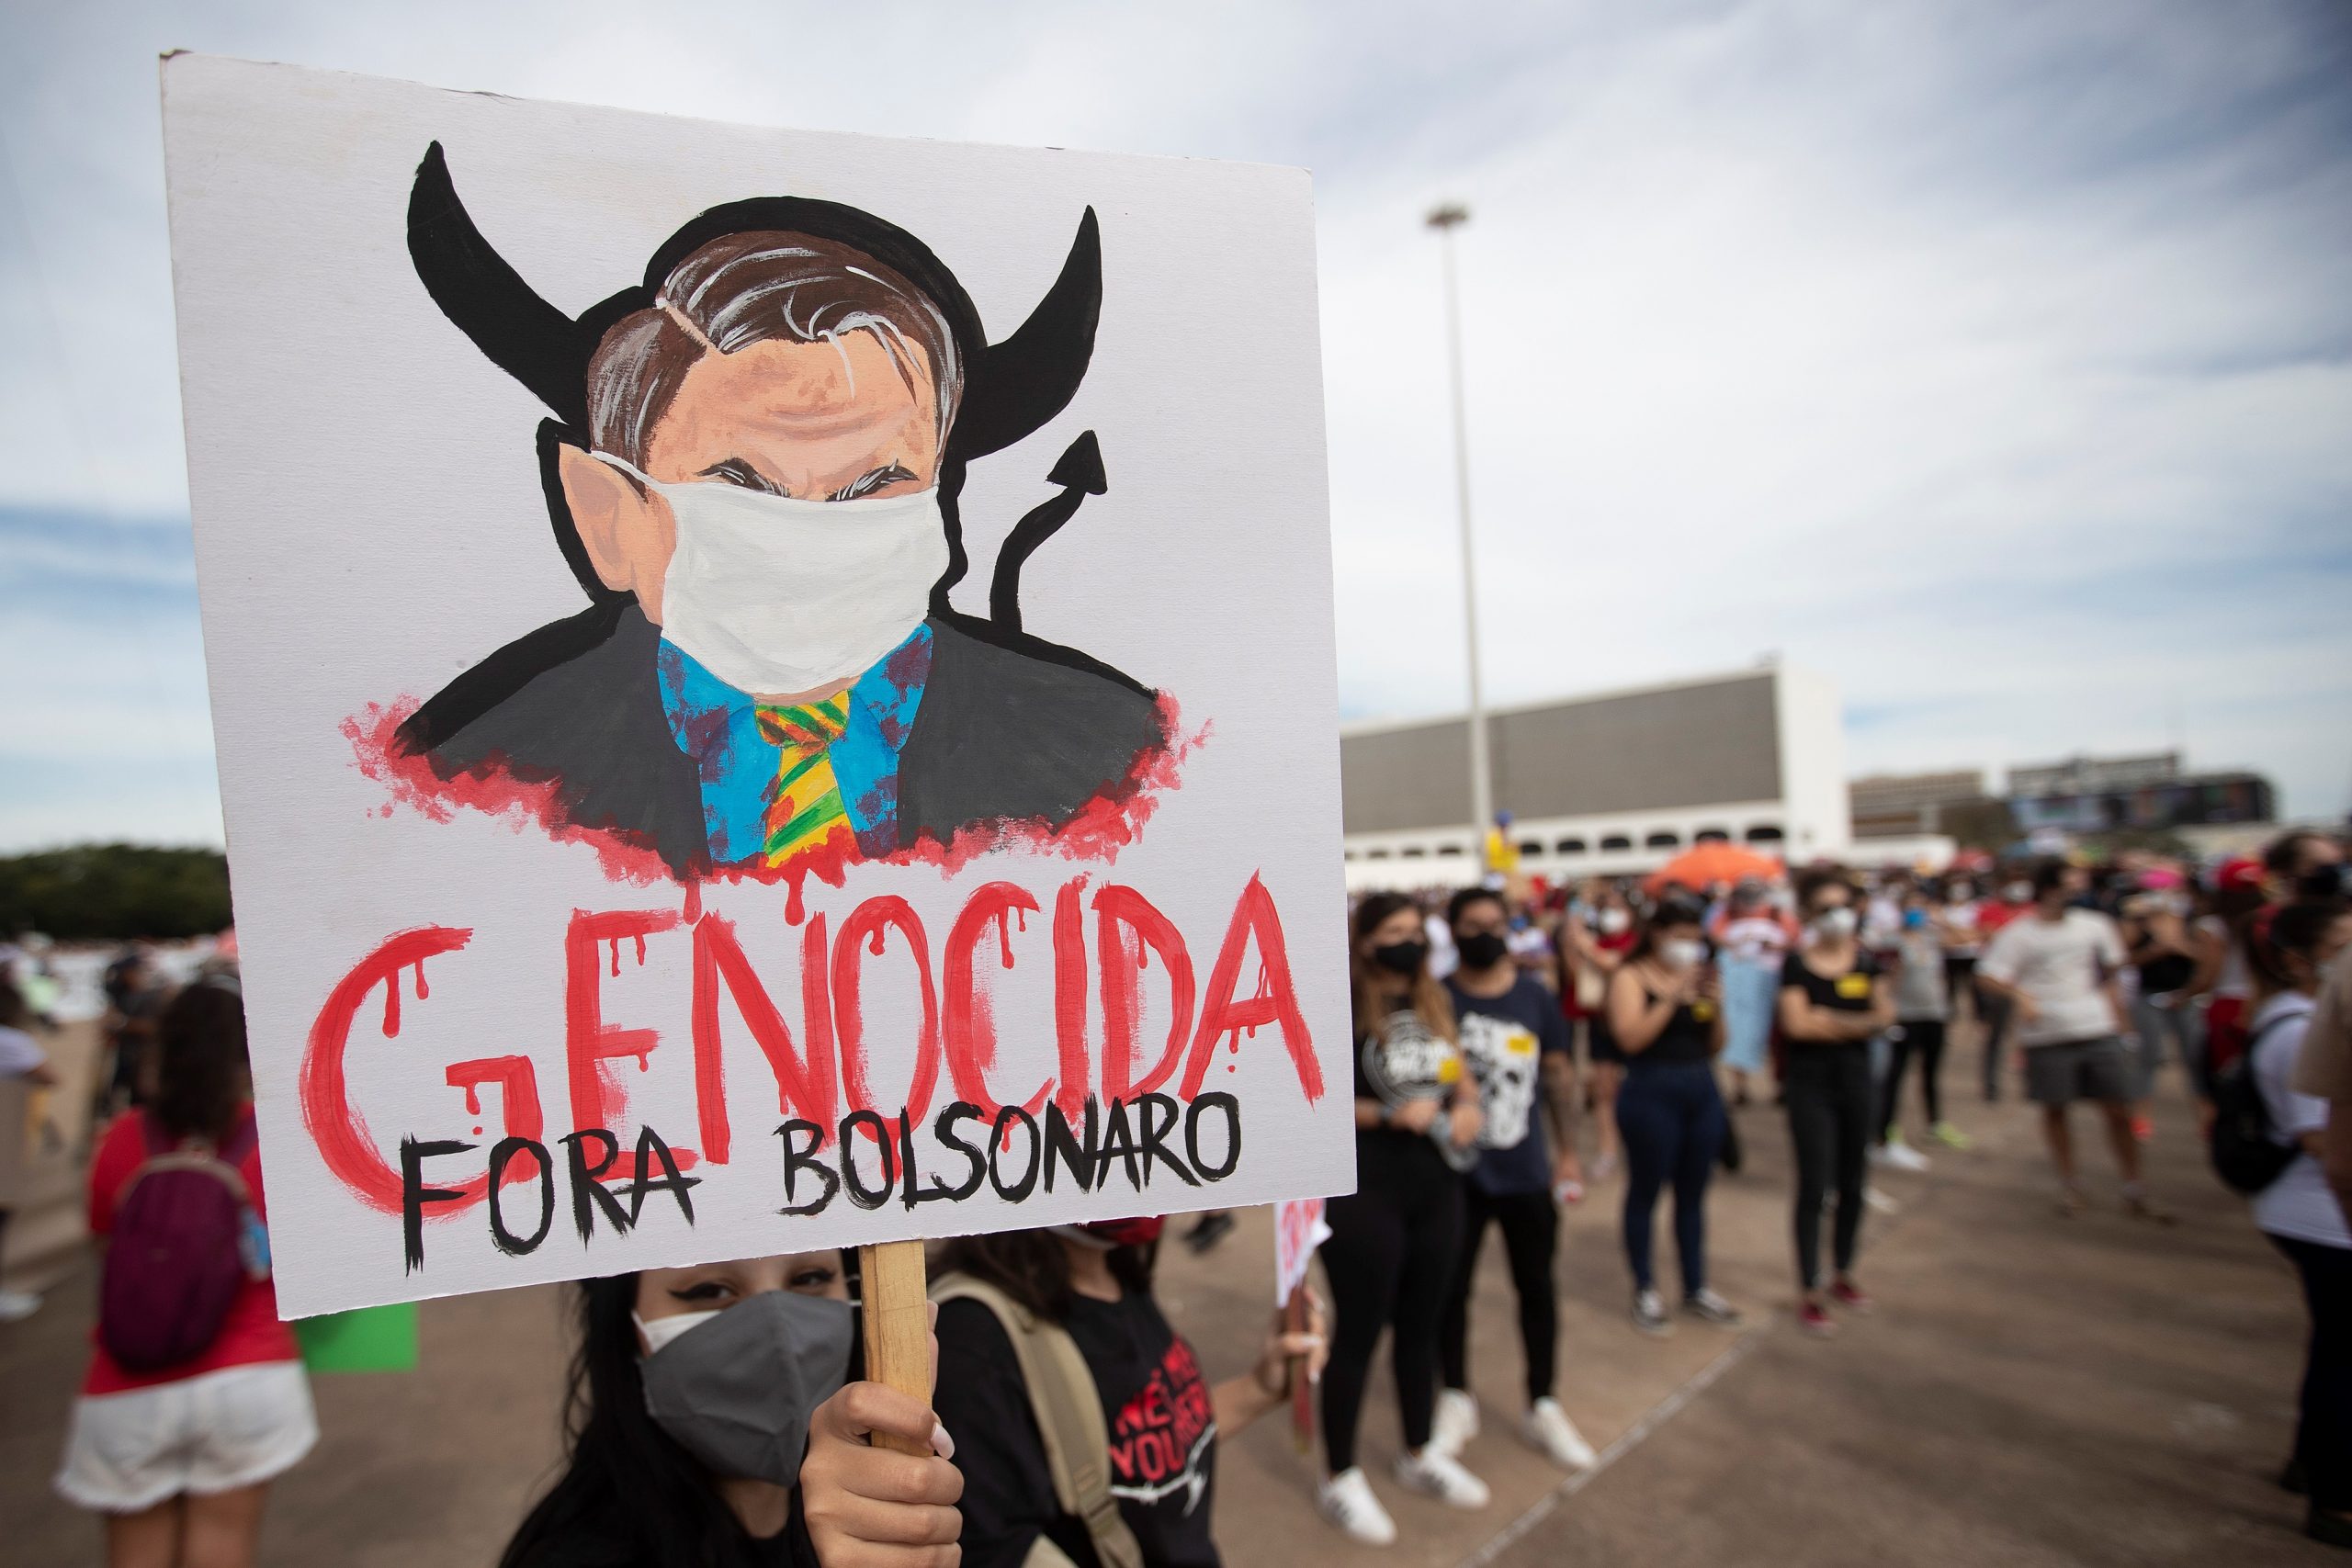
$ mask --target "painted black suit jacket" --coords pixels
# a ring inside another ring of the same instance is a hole
[[[400,742],[446,778],[499,768],[525,782],[554,781],[564,818],[580,828],[624,832],[650,844],[682,878],[711,870],[696,762],[674,743],[660,691],[655,655],[661,634],[632,601],[620,601],[539,628],[459,676],[401,726]],[[1139,754],[1164,740],[1156,702],[1149,691],[1085,657],[1027,638],[998,640],[936,617],[929,680],[899,761],[898,835],[902,848],[927,833],[944,842],[964,826],[1001,819],[1063,825],[1090,798],[1122,781]]]

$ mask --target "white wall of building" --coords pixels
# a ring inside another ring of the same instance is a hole
[[[1510,831],[1514,842],[1532,840],[1544,846],[1540,852],[1521,852],[1521,869],[1556,882],[1590,875],[1622,876],[1653,872],[1707,835],[1719,834],[1801,865],[1818,858],[1849,859],[1853,855],[1841,702],[1835,682],[1805,671],[1779,667],[1772,671],[1782,797],[1651,811],[1629,811],[1574,818],[1519,819]],[[1350,891],[1469,885],[1480,876],[1477,838],[1469,823],[1455,826],[1347,835],[1345,876]],[[1928,858],[1950,859],[1950,840],[1905,845]],[[1583,850],[1562,852],[1562,841],[1581,840]],[[1623,840],[1623,847],[1602,847],[1611,840]]]

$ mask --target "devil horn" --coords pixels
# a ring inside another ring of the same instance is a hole
[[[1001,449],[1029,435],[1069,404],[1086,373],[1092,352],[1102,299],[1102,261],[1097,216],[1088,207],[1058,277],[1023,325],[1005,340],[989,347],[976,367],[953,437],[953,456],[972,459]]]
[[[408,213],[408,246],[418,276],[439,309],[494,364],[511,375],[560,419],[580,429],[586,425],[585,373],[591,349],[577,323],[537,294],[478,231],[455,190],[440,142],[430,143],[413,185]]]

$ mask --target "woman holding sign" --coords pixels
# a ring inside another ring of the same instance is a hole
[[[940,1302],[940,1413],[961,1435],[963,1568],[1065,1562],[1094,1568],[1214,1568],[1221,1561],[1211,1532],[1218,1444],[1283,1402],[1295,1357],[1316,1377],[1324,1359],[1319,1308],[1309,1299],[1308,1332],[1284,1334],[1278,1318],[1250,1372],[1210,1384],[1190,1344],[1170,1325],[1152,1292],[1151,1272],[1162,1220],[1149,1217],[970,1236],[950,1243],[933,1296]]]
[[[1874,1101],[1868,1043],[1895,1021],[1894,1001],[1880,964],[1858,942],[1854,889],[1838,873],[1807,874],[1798,895],[1805,919],[1804,944],[1785,961],[1778,1006],[1781,1032],[1788,1043],[1786,1104],[1798,1169],[1794,1232],[1801,1291],[1800,1326],[1819,1336],[1837,1332],[1826,1301],[1864,1312],[1871,1303],[1851,1275],[1859,1238]],[[1833,1252],[1835,1278],[1825,1292],[1819,1264],[1821,1213],[1833,1183],[1837,1203]]]
[[[526,1517],[499,1560],[503,1568],[740,1568],[790,1564],[797,1568],[941,1568],[955,1561],[961,1478],[949,1461],[955,1449],[932,1412],[916,1400],[874,1382],[849,1382],[855,1316],[844,1298],[838,1256],[830,1252],[766,1258],[582,1280],[578,1296],[582,1337],[571,1367],[570,1452],[564,1472]],[[933,1454],[921,1458],[866,1445],[868,1433],[929,1442]]]
[[[1483,1112],[1474,1082],[1464,1074],[1453,1008],[1430,972],[1422,917],[1411,899],[1378,892],[1363,898],[1351,922],[1358,1190],[1331,1200],[1326,1214],[1331,1235],[1320,1249],[1333,1297],[1334,1341],[1321,1400],[1329,1473],[1317,1498],[1321,1513],[1352,1539],[1368,1545],[1393,1542],[1396,1527],[1354,1461],[1357,1427],[1374,1351],[1383,1330],[1393,1329],[1392,1354],[1407,1450],[1395,1465],[1398,1482],[1454,1506],[1476,1509],[1488,1502],[1487,1487],[1432,1440],[1440,1328],[1463,1221],[1462,1170],[1475,1161]]]

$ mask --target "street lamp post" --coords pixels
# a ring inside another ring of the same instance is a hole
[[[1473,852],[1484,859],[1487,833],[1495,824],[1489,755],[1481,680],[1460,321],[1453,231],[1469,219],[1468,209],[1458,204],[1444,204],[1433,209],[1425,220],[1441,237],[1447,329],[1467,652],[1471,788],[1476,847]]]

